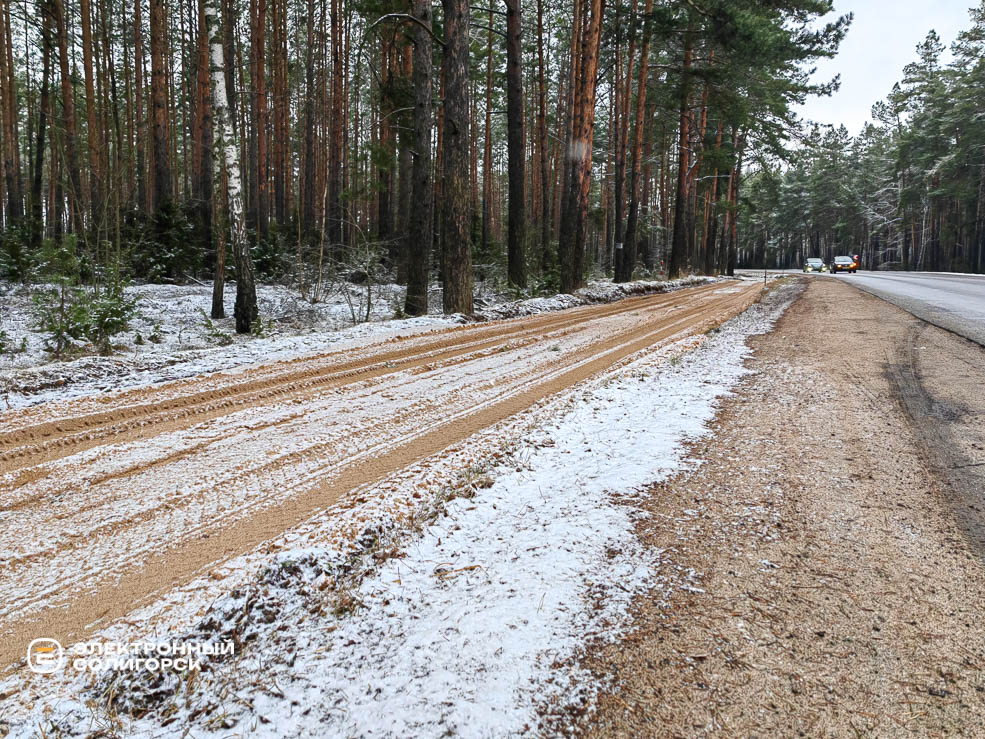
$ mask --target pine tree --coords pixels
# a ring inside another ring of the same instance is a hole
[[[467,0],[443,0],[444,22],[444,48],[442,70],[445,86],[443,98],[444,125],[442,139],[442,189],[443,306],[445,314],[456,313],[471,314],[473,310],[473,282],[471,254],[469,199],[469,53],[468,40],[470,11]]]

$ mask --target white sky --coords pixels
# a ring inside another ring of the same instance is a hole
[[[836,58],[819,62],[815,81],[827,81],[841,74],[841,89],[831,97],[812,98],[797,110],[802,117],[822,123],[837,125],[844,123],[852,135],[857,134],[871,117],[871,106],[890,92],[893,84],[902,79],[903,66],[916,59],[915,46],[923,40],[930,29],[936,30],[944,44],[949,46],[959,32],[971,26],[967,8],[977,5],[977,0],[835,0],[835,10],[830,19],[849,12],[854,12],[854,20]]]

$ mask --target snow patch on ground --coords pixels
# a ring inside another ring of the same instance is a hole
[[[44,402],[59,401],[159,383],[268,362],[342,350],[374,340],[418,334],[467,322],[463,315],[441,316],[441,289],[432,289],[429,295],[430,315],[408,319],[394,319],[396,308],[403,305],[405,288],[390,283],[369,287],[339,283],[315,303],[302,299],[296,291],[279,285],[258,285],[258,304],[265,331],[261,337],[236,335],[231,312],[235,299],[235,285],[227,284],[224,299],[230,318],[210,320],[211,285],[142,285],[126,288],[126,295],[137,300],[137,313],[128,331],[114,338],[115,353],[110,356],[89,355],[65,361],[52,361],[45,349],[45,337],[37,331],[31,290],[23,285],[0,283],[0,329],[6,333],[7,350],[0,354],[0,410],[13,410]],[[616,285],[608,281],[594,282],[576,294],[511,302],[484,283],[478,283],[476,320],[517,317],[592,303],[611,302],[630,295],[665,292],[708,282],[714,278],[693,277],[669,282],[638,282]]]
[[[44,336],[37,332],[30,290],[20,285],[0,284],[0,328],[8,334],[7,344],[17,349],[26,338],[26,351],[0,354],[0,409],[14,409],[49,401],[63,401],[118,389],[137,387],[256,364],[339,350],[376,339],[419,333],[464,322],[464,317],[433,315],[393,321],[395,307],[402,304],[403,287],[395,285],[380,285],[369,288],[345,284],[316,304],[302,299],[296,291],[275,284],[257,287],[259,309],[264,328],[263,336],[236,335],[231,314],[236,287],[227,284],[224,298],[229,318],[207,319],[211,306],[211,286],[196,285],[143,285],[126,288],[126,294],[137,299],[137,313],[128,331],[114,338],[115,353],[110,356],[89,355],[65,361],[52,361],[45,349]],[[368,321],[366,320],[368,295],[372,292]],[[436,302],[440,309],[440,290]]]
[[[476,311],[474,317],[479,320],[491,320],[503,318],[514,318],[590,304],[614,302],[626,297],[669,292],[689,287],[693,287],[717,281],[718,277],[690,276],[672,281],[638,281],[627,283],[614,283],[608,280],[592,282],[589,286],[578,290],[573,294],[560,294],[550,297],[529,299],[504,303],[482,308]]]
[[[365,558],[383,561],[350,589],[340,588],[356,553],[327,548],[316,536],[286,538],[291,547],[263,560],[262,571],[249,586],[223,596],[190,635],[236,633],[247,645],[238,659],[210,664],[194,686],[178,683],[174,697],[137,720],[124,717],[95,719],[98,726],[113,724],[125,735],[170,737],[191,730],[195,735],[300,736],[509,735],[537,729],[540,710],[562,712],[572,703],[587,711],[597,685],[573,664],[587,640],[621,638],[631,597],[645,589],[693,588],[695,573],[682,566],[676,576],[653,577],[662,553],[642,549],[634,531],[633,497],[647,494],[648,485],[681,469],[686,441],[705,433],[719,401],[746,372],[747,337],[769,330],[791,297],[783,286],[770,298],[709,334],[639,355],[623,366],[533,410],[522,438],[501,438],[500,464],[471,480],[464,494],[435,505],[433,522],[417,537],[370,524],[359,539]],[[84,701],[105,699],[80,679],[55,694],[32,682],[23,709],[6,717],[13,737],[30,735],[47,711],[55,726],[86,728],[94,715]],[[121,683],[131,699],[141,698],[141,683]],[[437,466],[453,463],[454,455],[434,462]]]

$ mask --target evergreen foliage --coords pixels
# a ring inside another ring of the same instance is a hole
[[[944,66],[941,61],[945,48],[933,30],[916,48],[916,57],[887,98],[872,106],[872,122],[853,138],[845,128],[812,128],[786,167],[777,161],[765,162],[752,176],[742,202],[743,233],[740,260],[751,266],[794,266],[811,256],[829,260],[839,254],[860,254],[865,268],[907,269],[985,272],[985,2],[970,11],[971,25],[952,45],[953,60]]]

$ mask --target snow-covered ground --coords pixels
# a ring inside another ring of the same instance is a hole
[[[7,350],[0,354],[0,409],[14,409],[34,404],[147,385],[267,362],[338,350],[390,336],[408,336],[469,321],[464,315],[441,316],[441,290],[433,288],[429,296],[430,312],[428,316],[395,320],[396,310],[402,306],[406,288],[388,283],[367,288],[342,282],[316,303],[303,300],[296,291],[277,285],[258,286],[258,303],[264,330],[261,336],[235,334],[232,315],[236,287],[227,284],[224,299],[229,318],[210,320],[211,285],[143,285],[126,288],[126,295],[137,300],[137,312],[128,330],[113,338],[115,351],[110,357],[86,353],[76,358],[55,362],[47,351],[45,338],[37,329],[31,287],[0,282],[0,331],[5,332]],[[668,291],[706,282],[711,278],[694,277],[670,282],[638,282],[616,285],[608,281],[594,282],[576,294],[512,301],[481,283],[477,287],[475,320],[517,317],[591,303],[610,302],[629,295]]]
[[[227,319],[208,319],[211,308],[211,287],[203,285],[142,285],[126,288],[127,297],[137,300],[137,312],[128,330],[113,338],[114,352],[109,356],[98,356],[89,352],[67,361],[53,361],[46,349],[45,337],[37,331],[32,289],[21,285],[0,284],[0,329],[6,333],[9,350],[0,356],[0,393],[7,393],[12,404],[21,403],[19,396],[33,396],[29,402],[68,398],[116,388],[138,386],[265,361],[271,361],[339,348],[388,332],[417,333],[463,320],[435,315],[388,323],[402,302],[404,289],[396,285],[381,285],[371,288],[345,284],[316,303],[303,300],[296,291],[277,285],[258,285],[258,305],[264,330],[261,336],[235,334],[232,315],[236,287],[230,283],[224,292]],[[439,291],[436,309],[441,309]]]
[[[624,632],[630,599],[645,588],[665,591],[690,587],[695,574],[683,562],[652,576],[664,552],[643,551],[635,535],[633,498],[684,464],[684,444],[706,432],[717,403],[744,374],[748,336],[767,331],[789,301],[788,288],[780,286],[767,299],[708,335],[690,338],[635,357],[613,371],[489,429],[462,449],[451,450],[362,495],[371,500],[399,486],[411,486],[428,500],[423,513],[400,522],[388,514],[347,522],[363,528],[355,547],[332,546],[341,512],[329,510],[225,567],[221,577],[205,576],[104,631],[106,639],[237,639],[242,645],[235,659],[211,661],[195,679],[173,673],[154,681],[144,675],[40,678],[23,672],[0,683],[7,704],[0,709],[0,725],[16,737],[60,729],[76,733],[104,729],[135,736],[223,735],[272,736],[500,736],[536,731],[541,713],[590,710],[595,686],[576,663],[581,648],[592,639],[618,639]]]

